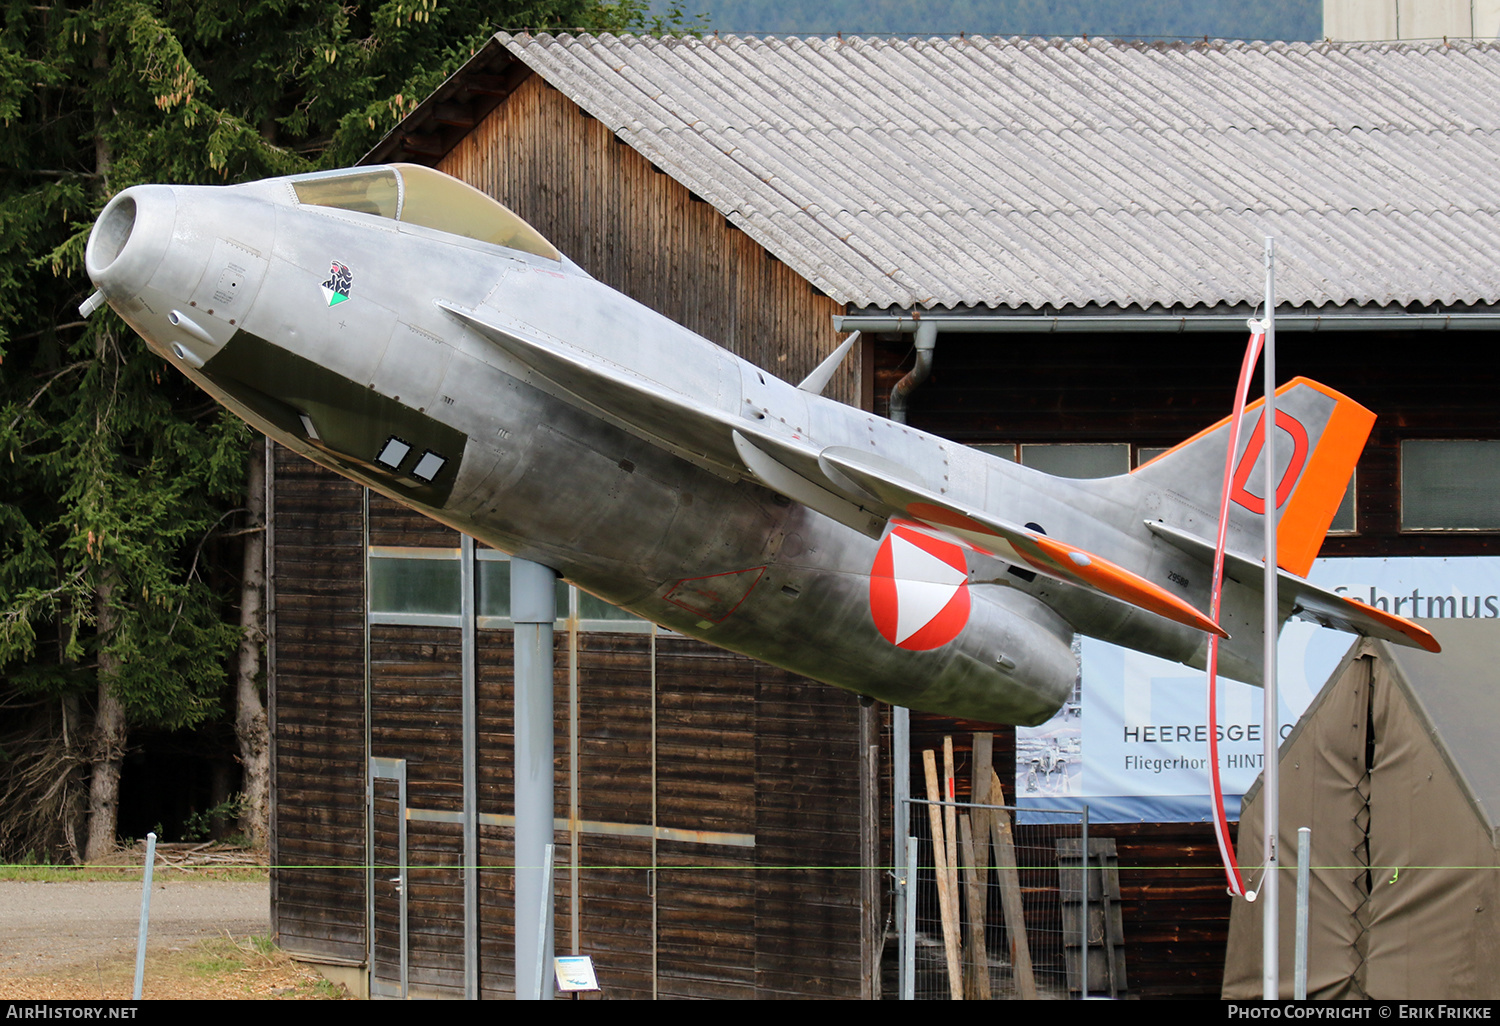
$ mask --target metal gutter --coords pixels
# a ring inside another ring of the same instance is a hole
[[[1173,333],[1246,331],[1247,312],[1232,314],[1025,315],[903,314],[865,314],[835,315],[832,321],[837,332],[915,333],[921,325],[933,326],[940,333]],[[1449,331],[1500,330],[1500,314],[1317,314],[1277,313],[1276,320],[1281,330],[1302,332],[1394,330]]]

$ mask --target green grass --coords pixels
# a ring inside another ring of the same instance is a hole
[[[84,865],[24,863],[0,865],[0,881],[31,882],[60,882],[141,881],[144,874],[140,865]],[[204,880],[238,882],[256,882],[268,879],[268,870],[264,867],[171,867],[157,866],[153,874],[153,880]]]
[[[264,972],[276,966],[291,964],[288,958],[275,945],[270,935],[259,935],[236,939],[226,936],[204,941],[188,957],[185,968],[187,972],[202,978],[214,978],[224,981],[226,990],[235,986],[234,980]],[[277,991],[276,996],[289,999],[341,999],[348,996],[326,979],[307,980]]]
[[[307,997],[326,1000],[340,1000],[349,996],[327,979],[321,979],[307,988]]]
[[[228,952],[214,949],[215,945],[211,942],[205,942],[206,950],[188,962],[189,967],[198,974],[204,976],[214,976],[237,971],[244,967],[244,960]]]

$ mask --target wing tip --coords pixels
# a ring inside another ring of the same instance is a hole
[[[1435,654],[1442,651],[1441,645],[1432,633],[1414,622],[1354,598],[1348,598],[1344,600],[1359,608],[1362,612],[1373,620],[1409,639],[1414,646]]]

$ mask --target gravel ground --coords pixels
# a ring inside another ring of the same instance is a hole
[[[0,976],[23,976],[88,965],[135,954],[141,899],[140,882],[0,882]],[[261,935],[269,933],[269,882],[156,881],[152,888],[148,948],[172,950],[210,937]]]

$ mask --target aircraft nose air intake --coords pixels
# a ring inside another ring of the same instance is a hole
[[[129,188],[116,195],[102,212],[91,233],[86,249],[85,266],[91,280],[110,300],[121,301],[136,297],[150,280],[163,258],[171,240],[176,214],[176,202],[173,187],[150,185]]]

